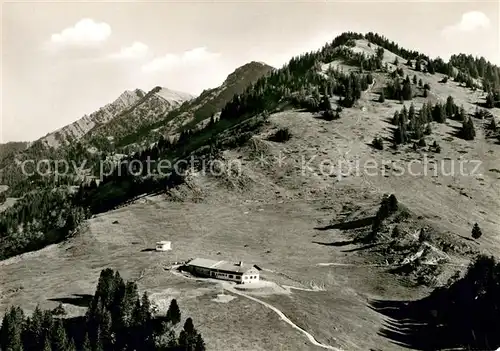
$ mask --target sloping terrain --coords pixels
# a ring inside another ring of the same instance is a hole
[[[126,109],[132,106],[142,98],[145,94],[142,90],[137,89],[133,91],[126,91],[123,93],[113,102],[88,115],[83,116],[82,118],[47,135],[40,139],[42,143],[47,146],[56,148],[62,145],[66,145],[73,141],[78,140],[82,137],[89,131],[97,125],[105,124]]]
[[[4,164],[4,160],[11,158],[11,157],[19,152],[20,152],[27,148],[29,144],[28,142],[7,142],[9,143],[0,144],[0,169]]]
[[[280,289],[250,294],[281,311],[290,321],[309,333],[321,344],[344,350],[400,350],[417,346],[399,343],[405,329],[383,334],[379,331],[393,322],[373,308],[372,300],[416,299],[427,295],[430,286],[441,286],[456,271],[463,271],[470,259],[478,252],[496,253],[500,247],[500,176],[499,172],[500,144],[486,133],[491,120],[472,117],[485,95],[450,79],[444,84],[444,75],[420,72],[403,64],[394,65],[395,54],[384,50],[383,61],[431,86],[426,98],[419,93],[411,101],[417,110],[426,102],[444,102],[450,95],[474,120],[476,135],[474,140],[464,140],[456,136],[463,123],[449,119],[444,123],[430,122],[432,132],[425,136],[425,146],[413,147],[412,143],[390,147],[394,134],[391,122],[394,112],[410,106],[410,101],[379,100],[380,94],[390,80],[388,72],[373,72],[373,82],[352,106],[341,111],[339,119],[328,120],[320,113],[291,109],[270,113],[261,127],[248,140],[224,151],[216,159],[218,167],[189,170],[185,184],[157,195],[138,198],[131,204],[87,219],[77,234],[63,243],[1,261],[1,312],[14,303],[31,312],[37,304],[52,308],[62,301],[71,316],[80,314],[85,304],[80,297],[91,293],[101,269],[108,267],[119,270],[125,279],[136,279],[141,289],[149,291],[156,304],[164,305],[174,296],[186,314],[194,318],[210,350],[319,350],[304,335],[281,320],[275,312],[253,300],[225,289],[234,299],[219,299],[225,285],[212,282],[188,280],[163,268],[176,262],[198,257],[255,263],[263,268],[262,279],[301,289]],[[383,194],[394,194],[399,202],[398,212],[386,219],[376,240],[367,241]],[[358,39],[352,47],[355,52],[376,55],[376,45]],[[172,240],[173,250],[164,254],[151,250],[158,240]],[[483,236],[473,241],[470,236],[473,223],[480,223]],[[171,124],[161,128],[170,132],[185,124],[173,122],[182,115],[169,116]],[[386,146],[380,151],[371,144],[376,136],[381,138]],[[325,75],[333,62],[320,62],[317,66]],[[340,68],[353,65],[336,57],[335,64]],[[276,135],[285,129],[290,137],[276,141]],[[338,95],[329,98],[331,105],[339,105]],[[498,121],[500,109],[494,108],[489,110]],[[433,146],[434,141],[441,146],[439,154]],[[200,122],[193,113],[188,121]],[[234,132],[237,126],[225,131],[227,136]],[[397,225],[400,234],[393,235]]]
[[[117,115],[107,123],[97,125],[90,130],[84,137],[84,141],[100,150],[106,151],[114,149],[114,141],[119,140],[131,130],[139,129],[146,125],[157,122],[170,112],[175,110],[185,102],[194,99],[192,95],[163,88],[158,86],[146,94],[137,102]]]
[[[148,145],[153,141],[157,140],[160,135],[167,136],[165,135],[175,136],[183,129],[196,127],[198,124],[202,125],[206,124],[211,117],[216,114],[237,94],[241,94],[250,86],[260,78],[266,75],[273,70],[273,67],[261,62],[251,62],[238,68],[228,76],[221,86],[203,91],[199,96],[189,101],[154,123],[134,128],[132,132],[116,141],[118,146],[126,146],[132,144],[138,144],[142,146]]]

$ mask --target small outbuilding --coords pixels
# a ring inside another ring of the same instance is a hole
[[[171,241],[160,241],[156,243],[156,251],[168,251],[172,249],[171,246]]]

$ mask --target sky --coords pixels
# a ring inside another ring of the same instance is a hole
[[[293,56],[319,48],[339,34],[346,31],[381,33],[406,48],[421,51],[433,57],[449,58],[450,54],[462,52],[485,57],[493,63],[500,64],[499,5],[497,1],[448,2],[314,1],[182,1],[170,2],[152,1],[108,2],[92,1],[38,2],[33,0],[28,2],[2,2],[1,21],[1,93],[0,142],[34,140],[83,116],[114,100],[124,91],[138,88],[148,91],[157,85],[194,94],[219,85],[236,68],[255,59],[279,68]]]

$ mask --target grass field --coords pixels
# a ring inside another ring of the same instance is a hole
[[[259,297],[279,309],[293,322],[313,335],[318,341],[347,350],[401,350],[400,346],[377,333],[388,322],[368,306],[372,299],[414,299],[427,295],[429,288],[413,287],[388,272],[386,268],[365,266],[381,259],[358,245],[349,244],[349,236],[339,229],[323,230],[316,229],[342,221],[359,220],[374,215],[383,193],[392,193],[424,223],[456,240],[469,236],[473,223],[479,222],[484,236],[473,245],[484,252],[497,253],[500,246],[500,202],[499,173],[500,146],[483,135],[483,121],[476,120],[477,139],[469,142],[452,137],[458,122],[435,125],[427,144],[435,140],[443,147],[440,155],[425,151],[375,150],[369,145],[375,136],[391,139],[390,125],[386,121],[403,106],[393,101],[376,102],[384,77],[375,76],[375,84],[353,109],[345,109],[340,120],[328,122],[305,112],[290,111],[273,114],[265,130],[242,148],[225,152],[226,161],[240,161],[242,173],[238,176],[212,177],[194,173],[190,177],[187,185],[175,191],[175,202],[172,195],[143,198],[128,206],[89,219],[78,235],[64,243],[0,262],[0,313],[14,303],[31,312],[38,303],[45,308],[53,308],[62,300],[71,316],[84,312],[86,294],[92,294],[101,269],[108,267],[119,271],[125,279],[136,280],[141,290],[146,290],[163,306],[172,298],[177,298],[184,317],[191,316],[207,343],[209,350],[318,350],[300,333],[281,320],[276,313],[257,303],[240,296],[226,302],[214,301],[221,292],[219,284],[187,280],[165,271],[162,267],[173,262],[198,257],[255,263],[263,268],[262,277],[280,284],[306,288],[320,285],[325,291],[292,291],[288,294],[269,295]],[[453,160],[481,160],[481,175],[395,175],[390,172],[378,172],[374,175],[346,173],[339,179],[335,170],[330,174],[318,173],[324,159],[334,163],[340,160],[365,162],[374,159],[386,171],[394,161],[406,165],[425,156],[441,162]],[[450,94],[471,113],[479,96],[452,82],[438,83],[442,76],[417,73],[417,77],[431,84],[431,100],[444,99]],[[278,128],[289,128],[292,139],[283,144],[266,141],[267,136]],[[158,240],[172,240],[173,251],[160,253],[150,250]],[[418,97],[413,100],[418,109],[425,99]],[[313,170],[302,171],[304,160]],[[338,263],[321,267],[320,263]]]

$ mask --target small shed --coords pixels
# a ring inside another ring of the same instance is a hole
[[[156,243],[156,251],[168,251],[172,249],[171,246],[171,242],[169,241],[160,241]]]

